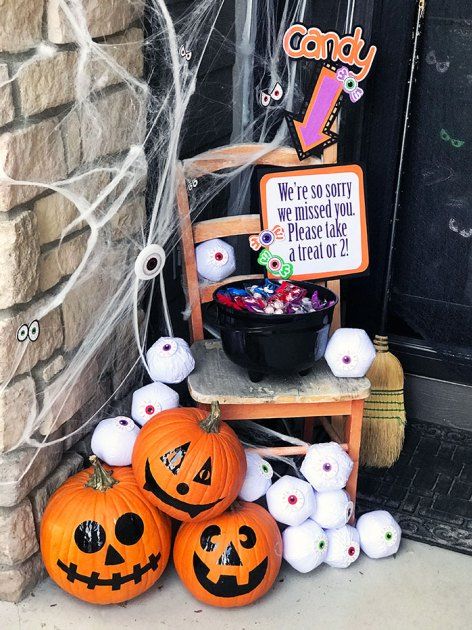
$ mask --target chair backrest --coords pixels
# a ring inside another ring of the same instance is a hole
[[[230,216],[192,223],[191,218],[189,200],[186,180],[196,178],[225,169],[259,165],[290,167],[300,166],[300,162],[295,149],[284,147],[271,150],[268,145],[258,144],[246,144],[229,146],[209,151],[181,163],[178,175],[177,202],[180,222],[183,264],[183,269],[191,312],[190,317],[190,330],[193,341],[204,339],[202,310],[201,305],[211,301],[213,293],[218,287],[231,281],[261,279],[263,274],[236,276],[230,277],[219,283],[199,285],[195,254],[195,245],[209,239],[259,233],[261,229],[260,214],[253,214]],[[327,164],[336,163],[336,145],[324,150],[321,162]],[[339,280],[327,282],[328,287],[339,295]],[[339,302],[333,320],[333,329],[340,326]],[[314,158],[304,160],[303,165],[319,164],[321,160]]]

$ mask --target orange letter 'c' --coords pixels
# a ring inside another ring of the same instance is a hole
[[[284,36],[283,45],[284,50],[287,55],[292,58],[300,58],[304,56],[303,47],[295,48],[292,47],[292,40],[295,35],[302,35],[302,39],[304,35],[306,35],[307,31],[306,27],[302,24],[294,24],[287,30]]]

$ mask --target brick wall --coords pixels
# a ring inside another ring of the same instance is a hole
[[[58,293],[82,260],[90,233],[86,223],[78,221],[71,233],[61,240],[63,230],[78,216],[74,204],[60,193],[36,186],[12,186],[0,184],[0,598],[16,602],[28,593],[42,575],[37,533],[41,515],[50,494],[82,465],[83,459],[73,448],[73,442],[83,437],[91,425],[66,441],[38,451],[24,443],[13,450],[28,423],[58,397],[58,379],[72,363],[99,304],[115,290],[108,276],[99,270],[68,292],[60,303],[41,319],[41,337],[22,350],[20,361],[11,363],[18,354],[17,329],[21,324],[31,322],[42,305]],[[89,120],[75,104],[75,78],[79,52],[71,29],[56,0],[2,0],[0,36],[0,169],[14,180],[56,183],[89,170],[100,160],[100,165],[112,165],[120,153],[143,139],[143,129],[129,124],[136,114],[129,88],[108,64],[95,59],[90,71],[94,108],[103,135],[97,146]],[[99,353],[75,379],[72,393],[52,403],[52,409],[34,427],[36,440],[49,433],[55,438],[78,427],[111,395],[119,377],[131,365],[133,341],[126,329],[119,331],[120,339],[130,340],[122,353],[109,346],[105,361]],[[135,76],[142,76],[143,62],[139,3],[126,0],[83,0],[90,34],[119,65]],[[133,192],[111,223],[107,238],[129,250],[130,236],[141,228],[144,216],[143,187]],[[94,173],[78,182],[79,193],[93,200],[111,178],[105,173]]]

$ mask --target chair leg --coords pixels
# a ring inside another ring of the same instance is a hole
[[[307,417],[304,419],[303,434],[303,440],[311,444],[313,438],[313,434],[316,417]]]
[[[355,522],[355,508],[359,467],[359,457],[361,437],[364,402],[363,400],[352,401],[351,414],[347,417],[345,425],[345,440],[348,445],[348,453],[354,463],[353,469],[346,486],[347,491],[354,504],[353,514],[350,520],[351,525]]]

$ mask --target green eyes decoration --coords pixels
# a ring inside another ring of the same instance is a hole
[[[40,330],[40,325],[38,320],[34,320],[30,325],[24,324],[19,327],[16,334],[17,340],[21,343],[25,341],[29,338],[30,341],[35,342],[39,338]]]
[[[318,543],[318,547],[319,551],[323,551],[326,545],[326,542],[323,540],[322,540]]]
[[[450,136],[448,132],[443,128],[440,131],[440,136],[443,141],[448,142],[455,148],[459,148],[463,146],[466,142],[464,140],[454,139]]]

